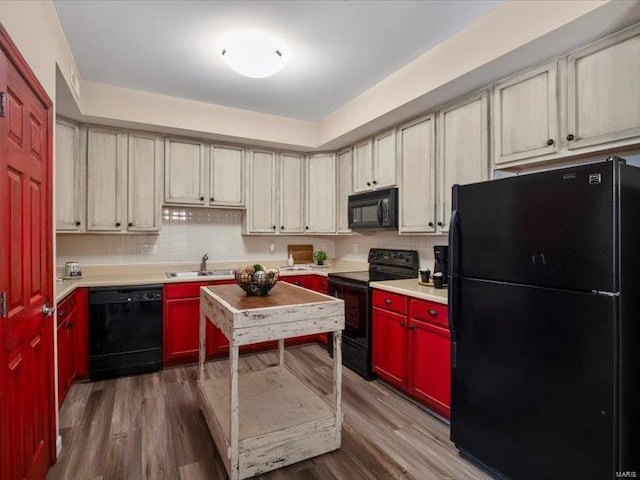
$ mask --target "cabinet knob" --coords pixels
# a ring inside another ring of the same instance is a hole
[[[200,199],[200,201],[204,201],[204,196],[201,196]]]
[[[276,226],[274,225],[273,224],[272,228],[275,232],[276,229]]]
[[[298,286],[300,286],[300,281],[294,281],[294,284]]]
[[[308,230],[309,228],[309,226],[305,226],[305,229]]]
[[[436,317],[437,315],[437,311],[435,309],[431,309],[427,312],[433,317]]]
[[[75,224],[75,226],[79,227],[81,224],[81,222],[80,221],[76,221]]]
[[[569,141],[571,141],[575,139],[575,136],[572,134],[568,134],[566,138]]]
[[[371,186],[371,182],[367,182],[367,186]]]
[[[120,222],[116,222],[115,225],[115,227],[119,228],[121,225],[121,223]]]
[[[210,202],[214,202],[215,200],[215,198],[214,197],[210,197]]]
[[[429,223],[428,221],[428,226],[431,227],[435,226],[434,225],[434,223],[430,221]]]
[[[67,326],[68,329],[70,329],[74,327],[76,325],[72,322],[69,322]]]
[[[285,227],[284,226],[280,226],[280,229],[283,230],[284,230]]]
[[[403,321],[401,321],[400,324],[401,327],[405,327],[405,322]]]
[[[135,225],[131,222],[129,222],[128,225],[128,227],[132,227]]]
[[[547,143],[548,146],[550,146],[554,144],[556,142],[552,139],[548,139],[546,143]]]
[[[437,222],[437,226],[442,227],[444,225],[443,222],[439,221]]]
[[[376,185],[377,185],[377,181],[375,180],[373,180],[373,184]]]
[[[385,304],[390,305],[392,303],[391,299],[388,298],[384,300]]]
[[[416,326],[412,324],[411,326],[410,324],[408,328],[410,328],[408,329],[412,331],[416,329]]]

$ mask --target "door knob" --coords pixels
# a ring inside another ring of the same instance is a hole
[[[45,303],[42,307],[41,311],[44,316],[53,316],[55,312],[55,307],[51,306]]]

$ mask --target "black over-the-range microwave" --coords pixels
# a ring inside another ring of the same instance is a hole
[[[388,188],[365,193],[352,195],[348,197],[348,224],[350,229],[397,229],[398,225],[398,188]]]

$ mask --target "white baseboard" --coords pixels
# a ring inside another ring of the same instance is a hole
[[[62,450],[62,437],[59,435],[58,434],[56,445],[56,457],[59,457]]]

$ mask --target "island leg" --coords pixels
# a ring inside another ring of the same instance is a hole
[[[333,366],[334,370],[333,375],[333,386],[334,402],[336,434],[336,443],[338,448],[341,444],[342,409],[341,405],[342,389],[342,331],[335,331],[333,334],[333,346],[334,352],[333,359],[334,363]]]
[[[230,345],[229,351],[230,367],[230,446],[231,450],[230,463],[230,469],[229,476],[230,480],[239,480],[239,409],[238,386],[238,369],[239,347]]]
[[[285,344],[285,340],[283,339],[279,339],[278,342],[279,365],[281,367],[285,366],[284,365],[284,355],[285,347],[284,349]]]
[[[204,368],[206,357],[206,323],[207,319],[201,308],[200,312],[199,333],[199,381],[205,381]]]

